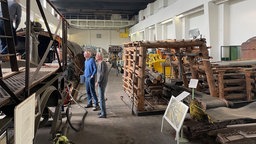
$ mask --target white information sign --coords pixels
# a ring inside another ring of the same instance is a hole
[[[186,98],[186,97],[190,95],[190,93],[185,91],[184,91],[176,97],[177,102],[178,101],[181,101]]]
[[[198,83],[198,79],[190,79],[189,88],[197,88]]]
[[[183,123],[188,110],[188,106],[187,106],[183,103],[179,101],[174,97],[171,97],[171,99],[169,103],[167,108],[163,117],[163,119],[167,119],[165,120],[177,131],[175,132],[179,132]],[[163,122],[162,125],[163,127]]]
[[[34,134],[35,113],[35,94],[33,94],[33,95],[29,97],[21,103],[15,107],[14,127],[15,135],[14,133],[15,139],[15,144],[33,144]]]

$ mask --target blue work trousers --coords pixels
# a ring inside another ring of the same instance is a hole
[[[95,90],[95,80],[94,76],[93,78],[87,77],[89,78],[85,78],[86,86],[87,97],[88,105],[92,105],[92,98],[93,100],[93,101],[96,107],[97,105],[98,107],[98,100]]]

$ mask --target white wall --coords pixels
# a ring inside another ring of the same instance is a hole
[[[122,45],[122,44],[130,41],[130,39],[128,38],[120,38],[120,32],[124,32],[123,31],[113,30],[89,30],[73,29],[69,29],[68,34],[68,40],[75,42],[82,46],[83,45],[92,45],[92,46],[105,48],[107,50],[110,44],[111,45]],[[46,5],[46,8],[43,7],[48,22],[50,26],[51,32],[54,33],[56,29],[59,22],[59,19],[53,16],[52,13],[52,8],[48,5]],[[43,23],[39,10],[35,0],[34,0],[32,1],[31,2],[31,21],[38,21],[42,24],[45,31],[47,30],[44,24]],[[20,2],[22,6],[22,18],[21,23],[19,27],[21,28],[25,28],[26,14],[26,8],[25,10],[26,4],[26,0],[20,0]],[[57,34],[61,36],[61,27],[60,25],[60,29]],[[96,36],[97,34],[101,34],[101,38],[97,38]],[[143,39],[143,37],[140,38]]]
[[[163,31],[167,34],[165,34],[166,36],[167,37],[162,39],[175,39],[175,30],[173,22],[168,22],[170,23],[166,23],[166,30]]]
[[[247,40],[252,37],[256,36],[256,7],[255,9],[256,4],[256,0],[232,0],[234,1],[230,1],[230,41],[229,45],[240,45]]]
[[[116,30],[88,30],[74,29],[70,29],[69,32],[69,39],[72,41],[76,42],[80,45],[90,45],[103,48],[107,50],[108,50],[109,45],[122,45],[130,41],[129,38],[121,38],[119,37],[120,31]],[[97,38],[97,34],[101,34],[101,38]]]
[[[33,21],[37,21],[41,23],[45,31],[47,31],[46,27],[45,26],[43,21],[42,20],[40,12],[37,4],[35,0],[31,0],[30,7],[31,7],[30,16],[30,20]],[[48,24],[50,25],[51,31],[53,33],[54,33],[60,20],[52,15],[51,10],[52,12],[52,9],[47,3],[46,8],[43,7],[44,12],[47,19]],[[26,19],[26,0],[20,0],[20,3],[22,7],[22,15],[21,22],[18,29],[20,28],[24,28],[27,26],[25,25]],[[61,25],[60,28],[58,32],[56,33],[61,36],[62,36]]]
[[[188,28],[189,30],[196,29],[198,28],[200,32],[200,35],[201,33],[203,37],[204,36],[206,35],[206,27],[204,19],[204,12],[202,11],[195,13],[188,16],[188,21],[186,21],[190,24],[188,24],[189,28]]]
[[[188,10],[190,10],[199,6],[203,4],[205,0],[195,0],[191,1],[185,0],[178,0],[174,1],[171,1],[169,6],[161,9],[157,11],[157,13],[152,14],[154,15],[146,15],[148,16],[144,19],[146,20],[141,21],[137,24],[133,26],[130,30],[131,33],[145,29],[145,28],[155,24],[166,20],[174,17]],[[149,11],[149,9],[147,8],[143,11]]]
[[[159,6],[159,10],[155,10],[153,14],[147,16],[144,20],[140,21],[130,29],[131,35],[132,40],[139,40],[137,34],[135,38],[133,34],[134,32],[146,30],[153,25],[158,25],[169,19],[173,19],[171,23],[161,25],[162,29],[155,29],[159,31],[153,32],[158,35],[156,36],[161,35],[162,40],[169,39],[189,39],[188,31],[192,29],[198,28],[203,38],[206,38],[207,46],[212,47],[209,51],[211,56],[213,57],[212,61],[219,61],[221,57],[220,56],[220,47],[224,45],[240,45],[247,40],[252,37],[256,36],[256,17],[256,10],[255,6],[256,4],[256,0],[228,0],[224,1],[208,0],[195,0],[191,1],[185,0],[164,0],[164,1],[168,3],[167,7],[161,7]],[[152,39],[152,31],[144,33],[144,38]],[[163,0],[157,0],[161,3],[157,4],[163,3]],[[150,11],[147,7],[144,11]],[[159,5],[153,5],[155,8]]]

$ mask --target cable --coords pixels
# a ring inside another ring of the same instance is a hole
[[[80,107],[85,110],[85,114],[83,116],[80,127],[78,128],[76,128],[72,125],[71,120],[71,116],[69,115],[69,111],[71,104],[70,105],[71,101],[70,100],[68,107],[66,111],[67,121],[70,126],[74,131],[78,132],[82,129],[84,128],[84,120],[86,116],[88,113],[88,111],[74,99],[70,92],[69,85],[69,83],[67,87],[67,88],[69,96],[70,96],[72,101],[73,101]]]

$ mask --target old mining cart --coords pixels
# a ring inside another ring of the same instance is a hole
[[[47,31],[43,31],[39,24],[30,22],[30,1],[26,1],[26,26],[25,31],[20,30],[18,33],[18,50],[15,49],[14,42],[9,19],[8,6],[8,1],[1,1],[1,5],[3,12],[2,20],[5,21],[5,27],[6,35],[0,37],[5,37],[8,44],[8,54],[0,55],[1,59],[0,68],[0,110],[1,114],[0,121],[0,134],[1,136],[0,143],[13,143],[13,137],[18,141],[20,136],[26,142],[31,143],[36,137],[37,130],[47,122],[49,118],[52,118],[51,133],[54,138],[56,133],[65,129],[62,119],[65,115],[69,121],[70,115],[68,109],[70,95],[74,95],[75,91],[70,91],[71,87],[76,88],[79,84],[79,76],[82,72],[84,59],[82,52],[82,48],[78,45],[67,40],[67,34],[68,22],[62,17],[60,18],[58,26],[54,34],[52,34],[42,7],[40,0],[36,0],[38,7],[47,29]],[[62,25],[62,37],[56,35],[56,34],[60,28]],[[61,17],[61,15],[48,0],[49,6],[50,4]],[[7,133],[10,129],[16,132]],[[20,52],[18,57],[15,52]],[[32,103],[27,101],[32,99]],[[21,113],[16,112],[21,109]],[[32,112],[32,116],[27,115]]]

